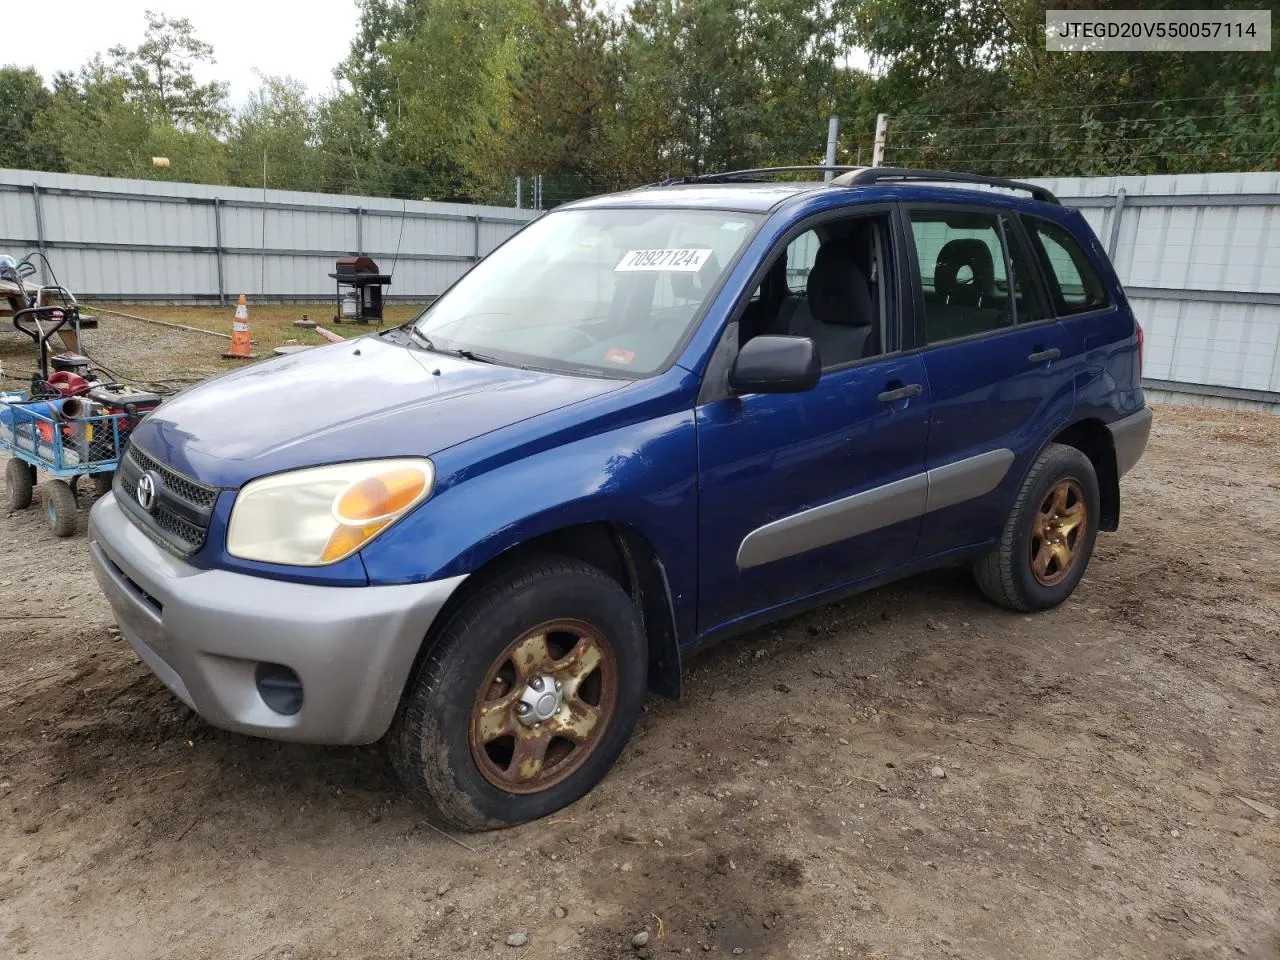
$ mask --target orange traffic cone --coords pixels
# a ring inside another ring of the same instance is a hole
[[[240,294],[232,325],[231,347],[229,351],[222,354],[222,358],[235,359],[255,359],[258,355],[252,351],[252,343],[248,319],[248,314],[245,295]]]

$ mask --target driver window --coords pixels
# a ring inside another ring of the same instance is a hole
[[[775,256],[772,266],[753,294],[739,324],[740,345],[754,336],[763,334],[803,336],[814,340],[825,371],[884,353],[890,313],[884,265],[889,220],[881,216],[865,216],[830,222],[800,235]]]
[[[786,279],[788,289],[792,295],[801,296],[805,294],[809,274],[813,266],[821,241],[816,232],[808,231],[788,245],[786,253],[787,270]]]

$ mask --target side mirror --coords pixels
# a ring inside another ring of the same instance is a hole
[[[741,393],[796,393],[811,390],[817,385],[821,375],[821,362],[817,346],[807,337],[760,335],[749,340],[741,349],[729,374],[729,386]]]
[[[20,278],[27,278],[34,275],[37,270],[36,265],[28,261],[24,260],[19,263],[17,267],[17,272]]]

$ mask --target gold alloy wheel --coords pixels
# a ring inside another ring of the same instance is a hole
[[[1086,504],[1082,488],[1077,480],[1068,477],[1060,480],[1047,493],[1034,518],[1031,540],[1030,564],[1033,575],[1038,583],[1047,588],[1062,583],[1079,561],[1089,522]]]
[[[565,619],[541,623],[515,640],[496,658],[477,693],[472,707],[469,735],[472,756],[485,779],[500,790],[517,794],[534,794],[562,782],[582,765],[604,736],[617,699],[618,673],[614,653],[599,631],[583,621]]]

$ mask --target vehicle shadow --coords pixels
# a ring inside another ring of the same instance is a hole
[[[383,743],[357,747],[331,747],[264,740],[215,729],[183,705],[141,664],[129,661],[126,649],[57,695],[30,699],[18,705],[43,731],[42,739],[27,748],[44,754],[57,791],[110,803],[130,797],[156,815],[167,806],[184,811],[196,800],[210,819],[222,813],[238,819],[257,814],[289,817],[288,810],[313,826],[316,810],[328,809],[338,816],[399,819],[408,828],[425,814],[407,795],[390,765]],[[733,638],[689,658],[686,699],[678,707],[650,697],[648,722],[640,730],[660,734],[670,710],[698,712],[700,695],[709,686],[698,677],[725,674],[746,649],[801,652],[819,664],[830,654],[848,652],[863,627],[913,612],[993,609],[981,599],[964,571],[943,570],[922,574]]]

